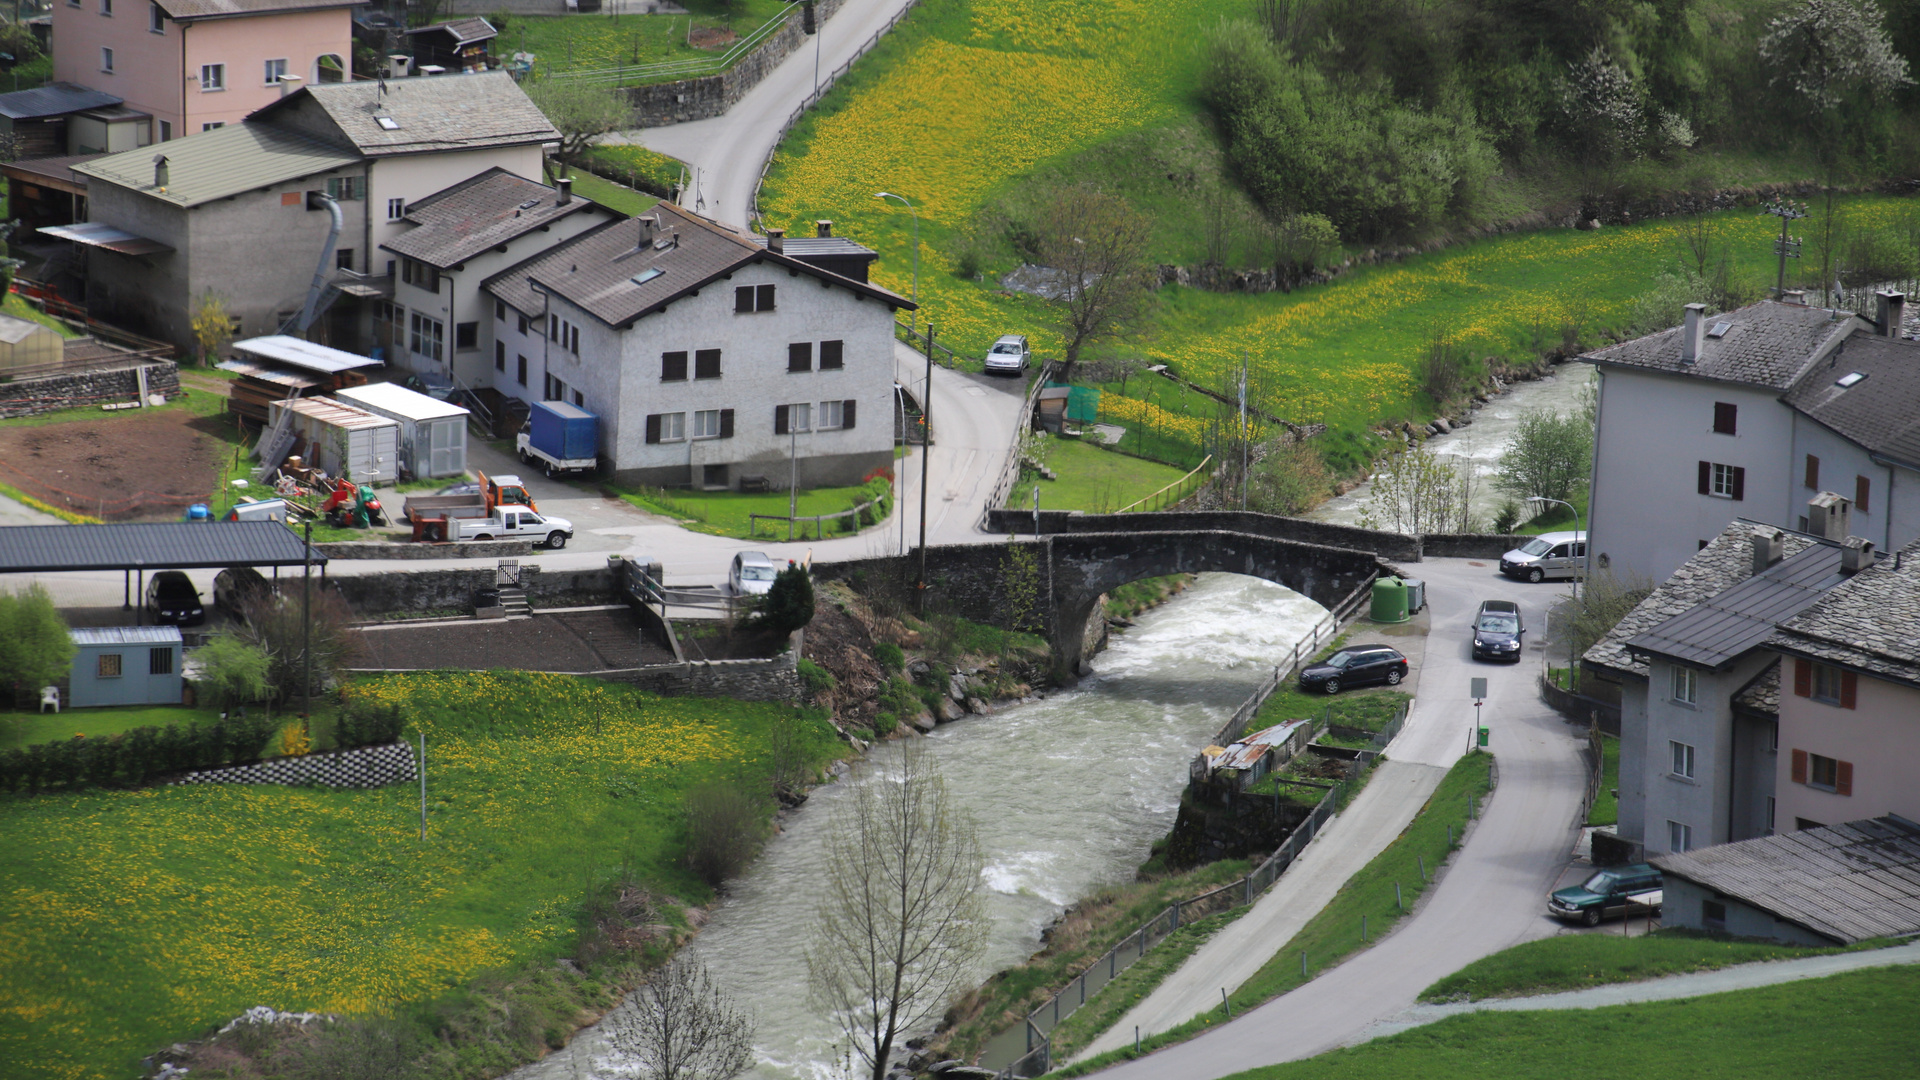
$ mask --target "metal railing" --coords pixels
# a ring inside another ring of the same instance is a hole
[[[757,536],[757,521],[763,520],[793,524],[811,522],[816,524],[816,535],[818,531],[818,524],[825,521],[854,517],[857,523],[859,515],[877,506],[884,499],[876,498],[847,509],[825,514],[806,516],[792,516],[749,513],[750,536]],[[857,524],[847,531],[857,531]],[[794,539],[790,533],[788,540]]]
[[[1157,511],[1169,504],[1158,500],[1167,492],[1180,488],[1203,470],[1212,462],[1213,454],[1208,454],[1201,464],[1179,479],[1157,491],[1120,509],[1116,513],[1127,513],[1151,501],[1155,503],[1152,510]],[[1183,492],[1180,496],[1170,501],[1176,503],[1191,492]]]
[[[538,78],[573,81],[587,85],[621,86],[630,82],[699,77],[723,73],[777,32],[792,16],[794,8],[789,6],[735,42],[726,52],[711,58],[657,62],[646,64],[617,65],[611,68],[540,72]]]
[[[1302,665],[1310,661],[1323,645],[1337,637],[1341,627],[1353,617],[1362,601],[1369,596],[1376,573],[1371,575],[1313,626],[1306,637],[1294,643],[1288,660],[1275,666],[1273,675],[1258,688],[1214,735],[1211,745],[1227,746],[1245,733],[1247,723],[1257,714],[1269,696],[1297,674]]]
[[[896,338],[911,347],[924,356],[927,352],[927,343],[924,333],[919,332],[908,324],[899,322],[896,317],[893,324]],[[954,369],[966,358],[959,355],[940,341],[935,340],[932,345],[938,355],[933,358],[936,363],[945,368]]]
[[[982,508],[981,516],[977,524],[984,530],[991,510],[1004,504],[1019,476],[1021,467],[1021,442],[1023,434],[1031,428],[1033,415],[1039,393],[1045,386],[1055,361],[1044,361],[1040,371],[1029,387],[1014,428],[1012,445],[999,475]]]

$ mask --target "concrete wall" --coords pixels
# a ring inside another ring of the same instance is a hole
[[[139,393],[139,368],[146,368],[148,392],[172,399],[181,393],[176,364],[171,361],[154,361],[112,369],[58,374],[0,383],[0,420],[62,409],[131,400]]]
[[[1848,709],[1793,694],[1793,658],[1782,658],[1779,745],[1774,780],[1777,793],[1776,832],[1792,831],[1798,818],[1830,825],[1893,813],[1920,821],[1920,689],[1862,675],[1858,677],[1855,708]],[[1797,749],[1853,764],[1851,796],[1792,782],[1791,772],[1792,751]]]
[[[1523,544],[1529,537],[1524,536],[1489,534],[1430,534],[1420,537],[1423,557],[1498,560],[1501,556]]]
[[[1647,816],[1646,812],[1648,727],[1647,704],[1649,689],[1646,680],[1628,675],[1621,684],[1620,768],[1619,772],[1617,836],[1638,845],[1647,841]],[[1663,820],[1659,825],[1664,833],[1665,827]]]
[[[633,109],[632,127],[651,127],[710,118],[724,114],[786,57],[807,40],[798,11],[757,49],[721,75],[622,89]],[[822,24],[838,11],[843,0],[821,0],[816,5],[816,20]]]
[[[1703,915],[1704,902],[1715,899],[1726,907],[1725,927],[1710,928],[1715,932],[1737,937],[1780,941],[1789,944],[1813,947],[1830,947],[1836,942],[1795,925],[1778,919],[1769,913],[1692,882],[1666,875],[1663,882],[1662,905],[1659,918],[1663,928],[1684,928],[1699,931],[1709,930]]]
[[[1695,705],[1674,701],[1671,691],[1673,665],[1657,659],[1650,664],[1650,679],[1645,692],[1645,737],[1631,759],[1623,742],[1621,763],[1622,781],[1630,768],[1639,772],[1646,802],[1642,818],[1643,840],[1650,855],[1671,851],[1669,821],[1691,826],[1693,849],[1749,838],[1750,821],[1739,811],[1751,806],[1750,795],[1771,783],[1741,772],[1730,698],[1771,662],[1771,655],[1755,651],[1722,672],[1697,671]],[[1690,779],[1673,773],[1672,741],[1694,747],[1694,775]]]
[[[329,587],[337,590],[359,616],[372,616],[394,612],[468,608],[475,589],[495,587],[495,566],[481,566],[469,569],[416,571],[329,577]],[[544,572],[539,566],[522,565],[520,578],[532,607],[555,607],[618,602],[615,579],[608,569]]]

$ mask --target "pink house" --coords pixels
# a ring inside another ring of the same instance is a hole
[[[54,78],[111,93],[126,103],[113,120],[140,128],[143,114],[150,122],[136,145],[159,142],[236,122],[303,84],[344,81],[351,77],[351,9],[366,0],[52,0]],[[108,146],[69,147],[72,153],[105,150]]]

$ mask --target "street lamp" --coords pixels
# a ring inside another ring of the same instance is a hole
[[[1583,533],[1579,511],[1568,501],[1539,496],[1531,496],[1526,501],[1534,509],[1535,517],[1544,511],[1546,505],[1555,504],[1565,506],[1574,514],[1577,534]],[[1575,640],[1571,624],[1568,628],[1569,662],[1568,678],[1570,689],[1573,681],[1576,658],[1574,654]],[[1584,570],[1584,563],[1582,568],[1576,570],[1571,579],[1571,600],[1574,608],[1578,608],[1578,585]],[[1568,619],[1570,625],[1574,615],[1570,611]]]
[[[904,197],[887,192],[875,193],[877,199],[894,199],[899,201],[910,210],[913,216],[914,255],[913,260],[913,287],[912,298],[916,310],[910,313],[910,331],[917,331],[917,287],[919,264],[919,244],[917,228],[917,209]]]

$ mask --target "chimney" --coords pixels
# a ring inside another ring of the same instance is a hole
[[[1900,292],[1889,290],[1882,290],[1876,293],[1878,331],[1880,335],[1898,340],[1902,335],[1902,325],[1904,321],[1905,295]]]
[[[640,228],[640,239],[643,244],[650,241],[658,224],[658,218],[654,215],[644,215],[637,218]]]
[[[819,238],[832,238],[833,221],[826,219],[821,219],[815,221],[816,227],[816,236]]]
[[[1700,358],[1704,344],[1704,318],[1706,310],[1705,305],[1700,303],[1691,303],[1686,305],[1682,337],[1682,363],[1689,365],[1696,363]]]
[[[572,181],[571,177],[563,177],[555,180],[556,196],[556,206],[565,206],[570,204]]]
[[[1805,306],[1805,290],[1799,289],[1785,289],[1780,292],[1780,302]]]
[[[276,80],[279,87],[279,96],[283,98],[289,94],[299,89],[303,79],[295,75],[282,75]]]
[[[1836,542],[1844,540],[1850,534],[1850,520],[1851,500],[1833,492],[1823,491],[1809,502],[1808,531],[1813,535]]]
[[[154,187],[163,189],[169,185],[169,164],[168,157],[164,154],[156,154],[153,159],[154,169]]]
[[[1875,560],[1875,546],[1872,541],[1853,536],[1848,536],[1843,540],[1840,569],[1843,576],[1850,577],[1872,566]]]
[[[1770,567],[1780,562],[1783,556],[1783,534],[1778,528],[1764,527],[1753,530],[1751,537],[1753,553],[1752,574],[1758,575]]]
[[[783,253],[784,247],[784,229],[773,228],[766,231],[766,246],[769,251],[777,253]]]

